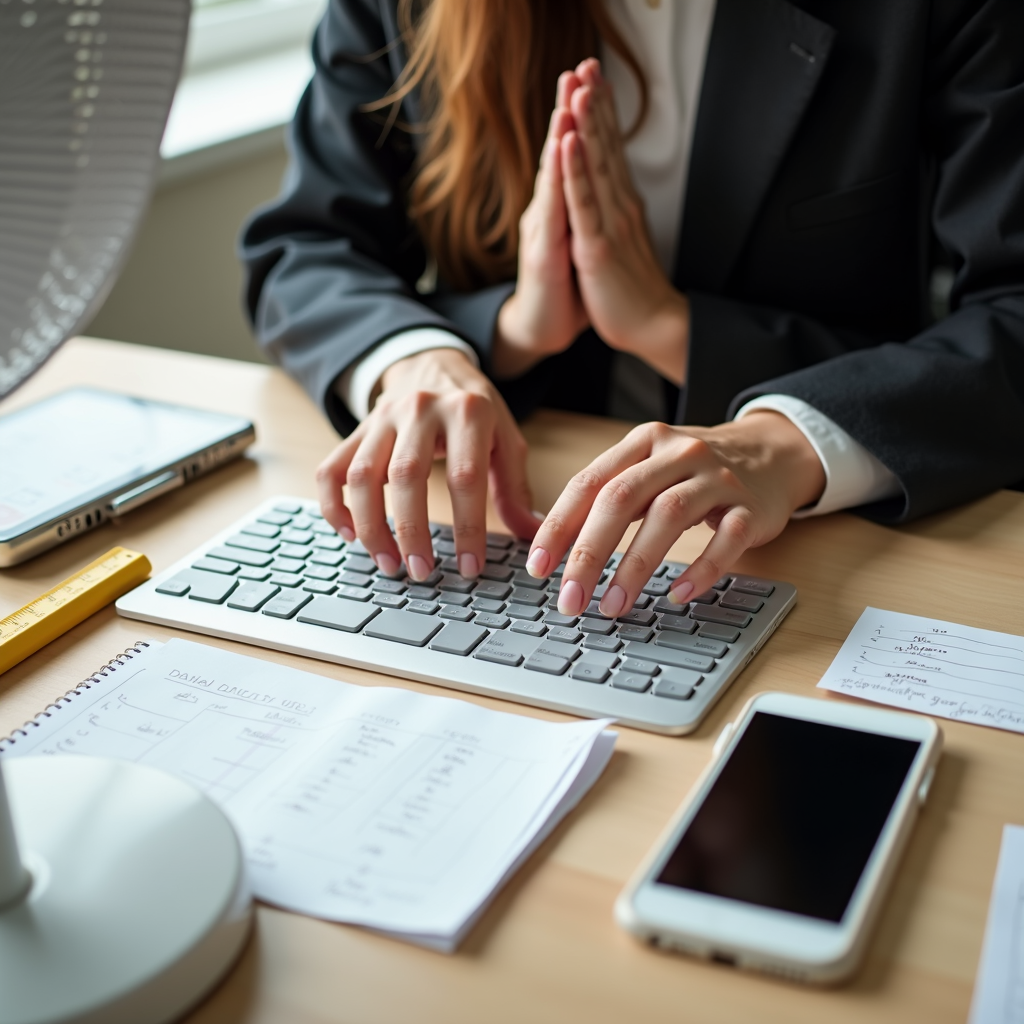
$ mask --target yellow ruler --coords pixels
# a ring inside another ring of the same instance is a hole
[[[4,672],[113,601],[146,579],[152,570],[146,555],[121,547],[116,547],[22,608],[0,621],[0,673]]]

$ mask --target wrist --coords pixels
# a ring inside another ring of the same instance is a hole
[[[517,289],[500,307],[496,321],[491,353],[491,366],[496,377],[500,379],[507,379],[521,376],[549,354],[545,345],[537,343],[537,330],[532,330],[525,315],[522,300]]]
[[[816,503],[823,493],[827,482],[824,467],[816,451],[802,431],[784,414],[771,410],[756,410],[737,422],[737,426],[745,423],[767,450],[773,477],[786,488],[788,505],[794,511]]]
[[[654,368],[662,376],[679,387],[684,383],[689,343],[690,319],[689,301],[685,295],[669,287],[666,293],[653,306],[640,329],[630,333],[622,343],[613,347],[633,354]]]

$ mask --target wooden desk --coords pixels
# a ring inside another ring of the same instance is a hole
[[[815,684],[866,604],[947,618],[977,626],[1020,632],[1024,629],[1024,495],[1004,491],[964,508],[894,531],[843,514],[792,524],[780,539],[744,557],[743,570],[793,581],[800,603],[694,736],[670,739],[622,728],[613,762],[591,794],[505,889],[458,954],[446,957],[345,927],[261,907],[253,941],[226,982],[189,1019],[193,1024],[355,1022],[679,1022],[963,1022],[967,1015],[1003,822],[1024,823],[1024,736],[945,721],[946,753],[859,978],[844,989],[817,991],[649,950],[616,928],[611,918],[614,897],[708,759],[713,739],[752,693],[770,689],[815,694]],[[334,443],[333,431],[297,386],[272,368],[80,338],[67,346],[26,388],[0,406],[0,414],[72,384],[90,384],[247,415],[256,422],[259,440],[250,457],[0,576],[0,615],[6,614],[117,543],[147,552],[157,572],[266,497],[278,493],[314,496],[313,468]],[[171,637],[173,631],[118,618],[111,607],[12,670],[0,682],[0,735],[8,732],[139,636]],[[537,508],[547,509],[570,474],[625,433],[621,423],[545,413],[527,423]],[[207,638],[208,642],[361,684],[394,683],[387,677]],[[435,474],[430,493],[431,516],[448,522],[443,480]],[[701,528],[677,542],[672,557],[692,558],[706,536]],[[553,720],[563,716],[462,694],[484,705]]]

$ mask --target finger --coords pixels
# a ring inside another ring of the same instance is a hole
[[[600,236],[601,216],[597,200],[585,164],[581,142],[575,130],[566,133],[561,142],[562,168],[567,211],[570,227],[574,235],[584,239],[592,239]]]
[[[611,224],[616,207],[616,198],[607,143],[603,136],[600,121],[594,110],[595,98],[591,87],[585,86],[573,94],[571,108],[577,131],[581,139],[588,179],[595,195],[603,226]]]
[[[566,71],[559,76],[556,89],[556,107],[568,109],[571,96],[574,91],[580,87],[581,83],[580,79],[574,71]]]
[[[619,562],[600,603],[601,613],[613,619],[630,609],[663,560],[668,550],[684,531],[700,522],[716,507],[721,504],[721,495],[715,493],[699,478],[693,478],[665,489],[651,501],[638,530]]]
[[[397,542],[410,576],[416,583],[426,579],[434,569],[434,558],[427,506],[427,488],[440,426],[439,420],[431,413],[423,415],[420,409],[418,413],[400,426],[388,466],[387,473]]]
[[[316,476],[321,512],[329,524],[347,541],[352,542],[356,537],[352,517],[344,501],[344,490],[349,466],[365,434],[365,429],[361,426],[332,451],[328,457],[317,467]]]
[[[562,138],[572,127],[572,118],[568,112],[556,110],[552,116],[548,140],[545,145],[545,152],[535,186],[535,191],[541,211],[541,222],[546,240],[562,239],[566,234],[568,227],[560,154],[560,143]]]
[[[649,458],[629,467],[609,481],[599,492],[567,559],[559,599],[559,609],[563,614],[578,615],[585,608],[601,579],[609,559],[630,524],[644,516],[653,502],[679,481],[680,467],[675,460]],[[626,571],[632,588],[637,592],[647,581],[660,559],[651,566],[634,556]],[[612,617],[622,614],[624,609],[632,606],[635,593],[626,601],[626,592],[620,585],[618,594],[613,594],[609,607],[616,601],[618,606],[607,613]],[[646,569],[647,573],[637,587],[632,584]]]
[[[349,506],[351,510],[356,534],[382,572],[391,575],[399,569],[399,551],[386,521],[383,487],[387,479],[387,469],[396,436],[394,426],[382,417],[372,424],[350,464],[347,477]]]
[[[754,515],[746,506],[737,505],[729,509],[722,518],[713,536],[701,554],[674,583],[668,598],[674,603],[685,604],[693,595],[705,592],[722,576],[727,573],[739,557],[754,543]]]
[[[610,480],[629,467],[650,457],[652,437],[646,426],[633,429],[623,440],[601,455],[571,479],[537,531],[528,560],[527,570],[536,577],[545,577],[556,567],[585,522],[588,514],[602,487]]]
[[[527,475],[528,445],[510,415],[500,418],[495,433],[495,442],[491,457],[491,489],[496,510],[501,519],[515,536],[529,540],[535,535],[540,524],[533,512],[532,494]]]
[[[471,392],[462,392],[448,403],[445,417],[445,431],[447,442],[447,481],[452,503],[454,536],[459,574],[467,578],[475,578],[484,567],[486,542],[486,507],[488,472],[494,433],[494,407],[487,398]]]

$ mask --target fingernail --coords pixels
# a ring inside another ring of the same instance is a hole
[[[468,579],[475,578],[479,575],[479,563],[477,558],[473,553],[465,552],[458,556],[459,571],[461,576]]]
[[[687,581],[680,584],[670,589],[668,596],[669,602],[673,604],[681,605],[687,602],[692,594],[694,589],[693,584]]]
[[[533,516],[540,521],[543,521],[545,518],[545,514],[537,510],[533,510],[532,513]]]
[[[396,574],[399,568],[399,564],[394,557],[387,553],[381,552],[372,557],[378,568],[384,575],[389,576]]]
[[[355,542],[356,536],[353,530],[348,527],[343,526],[339,531],[340,534],[346,542],[350,543]]]
[[[560,591],[558,599],[558,610],[562,615],[576,616],[581,613],[584,603],[584,595],[582,587],[578,582],[571,580],[564,583]]]
[[[426,579],[430,574],[430,568],[426,559],[420,555],[412,554],[406,557],[406,562],[409,574],[415,582],[419,582]]]
[[[599,608],[602,614],[609,618],[614,618],[622,614],[626,603],[626,594],[623,588],[616,584],[609,588],[606,592],[600,603]]]
[[[528,558],[526,565],[526,569],[530,575],[536,578],[542,578],[546,576],[550,560],[550,555],[545,549],[538,547],[532,551]]]

